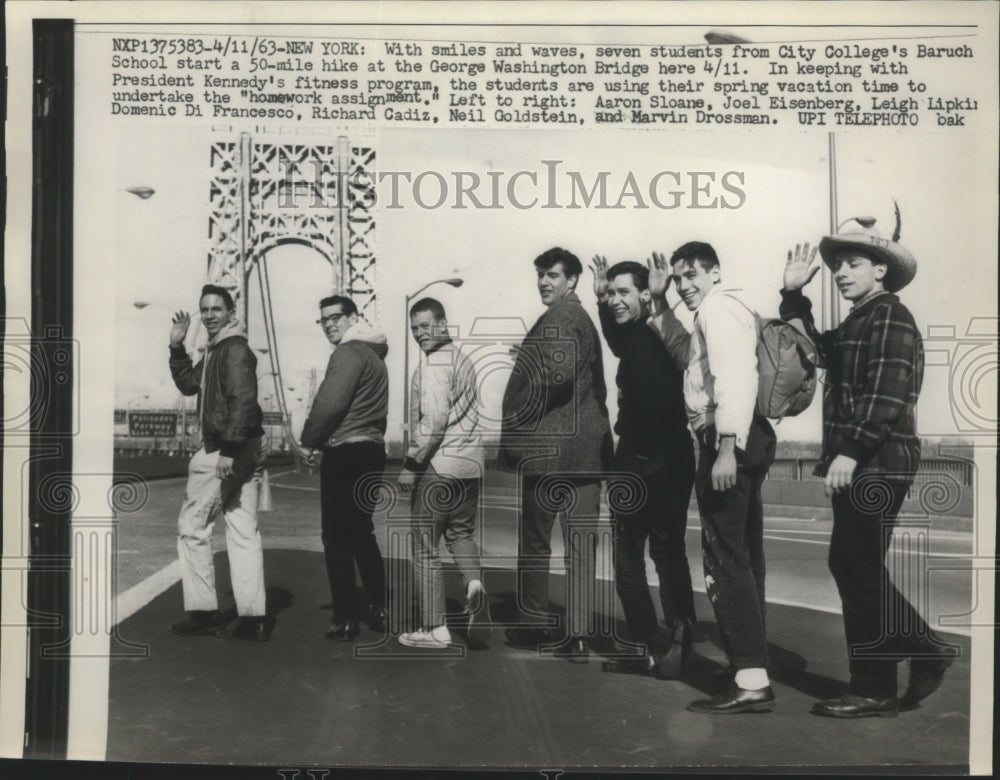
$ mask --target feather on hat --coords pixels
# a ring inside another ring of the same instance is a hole
[[[857,249],[881,263],[885,263],[888,269],[883,281],[885,289],[891,292],[899,291],[912,281],[916,274],[917,262],[913,255],[899,243],[901,222],[898,203],[895,208],[896,227],[891,239],[884,238],[874,226],[876,221],[874,217],[856,217],[845,221],[840,227],[837,234],[826,236],[820,240],[819,251],[824,261],[833,271],[836,258],[841,250]],[[857,227],[844,231],[844,226],[855,222]]]

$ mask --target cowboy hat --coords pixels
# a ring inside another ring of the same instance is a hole
[[[899,291],[912,281],[916,274],[917,262],[913,255],[898,242],[900,234],[900,222],[898,205],[896,211],[896,228],[891,239],[884,238],[874,226],[876,220],[871,217],[858,217],[847,220],[838,228],[838,233],[823,237],[820,242],[819,250],[824,262],[835,271],[835,260],[841,250],[860,250],[875,262],[884,263],[887,267],[887,272],[883,280],[884,288],[891,292]],[[857,225],[845,231],[844,226],[853,222]]]

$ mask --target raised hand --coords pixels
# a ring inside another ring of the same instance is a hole
[[[169,337],[171,346],[179,346],[183,345],[185,339],[190,325],[191,317],[187,312],[179,311],[172,317],[172,326]]]
[[[595,255],[592,263],[589,267],[594,276],[594,291],[598,301],[603,301],[607,299],[609,283],[606,276],[608,268],[607,260],[603,256]]]
[[[810,252],[808,242],[795,246],[794,255],[792,250],[788,250],[788,257],[784,273],[783,285],[786,290],[800,290],[809,283],[820,269],[820,265],[816,263],[816,255],[818,248],[814,246]]]
[[[673,278],[669,264],[665,256],[661,253],[653,252],[651,258],[646,262],[649,269],[649,292],[654,299],[665,297]]]

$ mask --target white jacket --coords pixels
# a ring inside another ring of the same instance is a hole
[[[421,352],[420,361],[412,376],[409,415],[410,445],[406,456],[420,466],[431,465],[439,475],[465,479],[483,476],[484,452],[478,423],[479,403],[476,374],[472,361],[452,342],[448,342],[428,354]]]

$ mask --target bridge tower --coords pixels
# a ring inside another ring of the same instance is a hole
[[[230,289],[242,321],[247,324],[250,273],[257,271],[272,370],[279,377],[276,386],[279,405],[287,428],[290,424],[270,306],[267,255],[269,250],[291,242],[314,248],[331,266],[332,291],[352,297],[364,319],[377,320],[375,229],[375,150],[368,146],[354,146],[342,135],[329,144],[316,144],[271,134],[259,127],[255,136],[247,132],[211,143],[210,156],[207,281]]]

